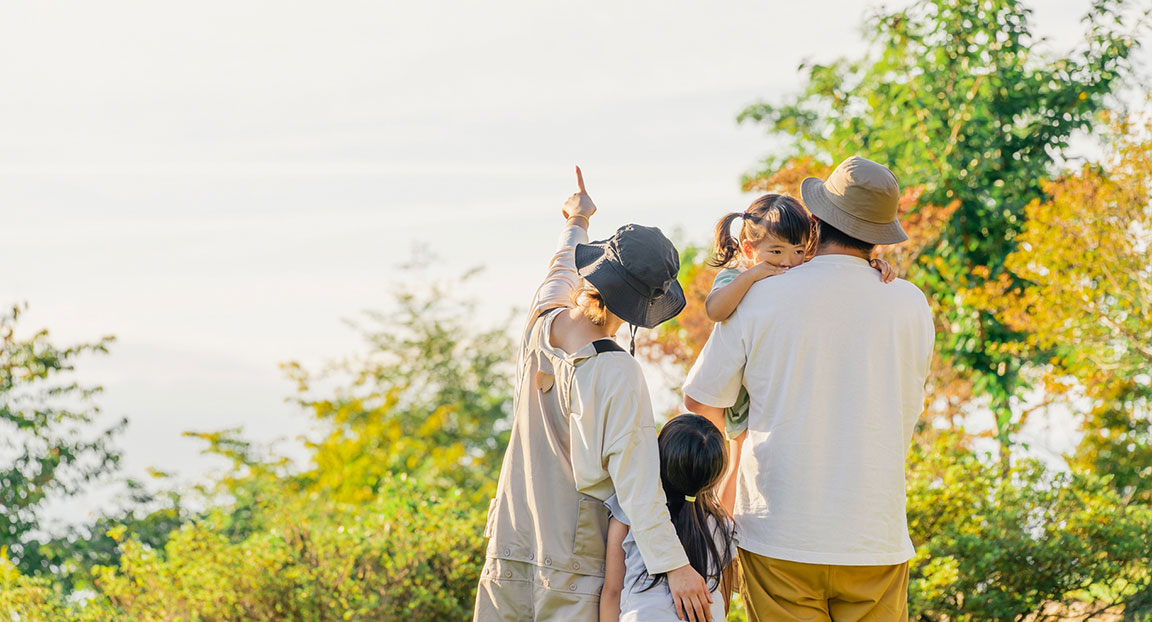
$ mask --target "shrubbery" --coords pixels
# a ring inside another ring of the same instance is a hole
[[[1106,479],[1089,474],[1048,472],[1037,462],[1021,459],[1006,476],[999,473],[999,464],[989,458],[982,460],[955,435],[946,433],[931,444],[913,446],[909,463],[908,515],[911,534],[918,546],[910,586],[912,618],[929,621],[997,621],[1060,619],[1075,611],[1081,614],[1123,609],[1130,619],[1149,619],[1152,590],[1152,507],[1121,497]]]
[[[442,494],[400,479],[389,479],[375,501],[365,505],[335,504],[304,497],[282,499],[284,505],[268,509],[263,528],[233,542],[222,533],[223,512],[217,512],[179,528],[160,551],[131,540],[123,542],[119,567],[96,569],[97,594],[84,606],[70,607],[47,581],[20,576],[11,565],[0,566],[0,611],[17,613],[19,622],[193,620],[219,622],[463,620],[470,618],[475,586],[483,558],[483,511],[453,493]]]
[[[402,480],[385,481],[377,499],[365,505],[334,504],[307,498],[288,499],[285,506],[270,511],[267,527],[233,543],[220,535],[213,517],[188,525],[173,536],[163,552],[152,551],[127,541],[120,568],[102,570],[98,580],[102,592],[126,619],[135,620],[196,618],[221,621],[252,622],[291,620],[326,621],[349,620],[461,620],[468,617],[476,578],[482,561],[482,513],[453,494],[441,496]]]

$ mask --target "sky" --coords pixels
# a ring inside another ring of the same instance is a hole
[[[703,242],[722,213],[743,209],[753,197],[740,192],[740,177],[780,143],[734,118],[743,107],[760,99],[779,100],[801,87],[800,62],[863,54],[860,23],[876,2],[806,2],[407,2],[202,0],[192,3],[110,0],[92,4],[8,0],[0,10],[0,304],[28,303],[21,330],[48,328],[58,344],[117,336],[108,356],[81,359],[77,376],[82,383],[102,385],[103,421],[127,416],[130,426],[119,439],[125,474],[140,477],[153,467],[191,482],[218,464],[199,456],[200,444],[180,433],[242,426],[247,437],[262,442],[293,438],[308,430],[308,416],[284,400],[294,390],[278,367],[291,359],[311,368],[359,350],[359,338],[346,322],[369,309],[387,310],[396,284],[412,277],[397,267],[414,257],[429,257],[428,273],[441,279],[483,266],[469,293],[478,298],[477,326],[493,324],[527,303],[556,241],[562,201],[575,190],[573,164],[580,164],[598,209],[590,234],[601,239],[627,221],[659,226],[677,239]],[[1088,0],[1047,0],[1034,4],[1036,29],[1056,50],[1074,45]],[[58,514],[79,520],[108,506],[106,495],[57,503]]]

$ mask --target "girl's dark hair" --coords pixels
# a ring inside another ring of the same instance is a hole
[[[739,258],[742,244],[745,240],[755,244],[770,235],[783,239],[792,244],[806,244],[806,254],[811,254],[814,238],[813,221],[806,210],[796,198],[783,194],[766,194],[757,199],[743,212],[733,212],[724,216],[716,225],[713,255],[707,262],[712,267],[732,267]],[[738,240],[730,234],[732,223],[737,219],[742,219]]]
[[[725,472],[727,443],[722,433],[706,418],[693,414],[683,414],[670,419],[660,431],[658,438],[662,482],[673,524],[691,565],[709,584],[709,590],[715,590],[719,586],[725,568],[734,556],[731,535],[731,518],[719,504],[715,490]],[[650,589],[666,580],[666,574],[662,573],[651,577],[651,582],[644,590]],[[715,530],[722,530],[722,547],[718,545]],[[695,502],[689,502],[686,497],[695,497]]]
[[[825,221],[815,218],[813,219],[817,224],[818,235],[817,236],[819,245],[833,244],[851,249],[865,252],[871,254],[876,245],[859,239],[849,235],[831,225]]]

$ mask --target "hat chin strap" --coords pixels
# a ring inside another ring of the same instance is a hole
[[[635,339],[636,333],[639,327],[634,324],[629,323],[630,331],[630,344],[629,351],[630,355],[634,356],[635,352]]]

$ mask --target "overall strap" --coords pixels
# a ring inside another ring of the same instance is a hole
[[[546,393],[552,390],[554,385],[558,385],[558,395],[566,395],[568,382],[565,376],[570,376],[565,367],[571,367],[563,358],[555,355],[547,348],[543,347],[548,337],[546,329],[550,326],[552,320],[546,317],[550,314],[562,312],[563,307],[555,307],[540,312],[532,322],[527,342],[527,356],[531,357],[537,370],[535,377],[529,380],[535,382],[537,389]],[[563,397],[559,403],[565,404]]]
[[[604,338],[592,342],[597,354],[601,354],[607,352],[625,352],[625,350],[614,341],[608,338]]]
[[[554,354],[548,349],[541,347],[543,342],[547,337],[545,328],[550,322],[543,316],[559,310],[555,308],[541,312],[533,323],[528,344],[530,354],[536,357],[537,370],[553,378],[537,380],[537,389],[545,391],[553,390],[557,392],[558,405],[566,414],[570,413],[575,368],[572,361]],[[609,352],[626,352],[623,348],[610,338],[604,338],[591,342],[597,355]]]
[[[546,337],[543,333],[543,327],[546,322],[544,317],[552,313],[562,311],[565,307],[553,307],[542,311],[529,323],[526,345],[530,350],[538,350],[542,341]]]

